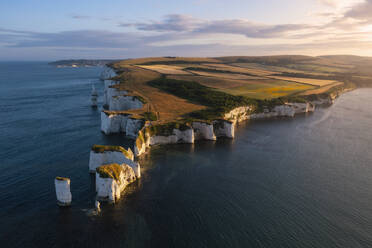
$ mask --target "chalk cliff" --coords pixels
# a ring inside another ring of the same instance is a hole
[[[130,114],[116,112],[106,111],[102,111],[101,114],[101,131],[105,133],[105,134],[124,133],[129,137],[134,138],[136,138],[139,130],[143,127],[144,123],[144,121],[140,119],[133,119]]]
[[[105,201],[109,202],[114,203],[119,200],[121,196],[121,192],[125,189],[127,185],[135,181],[136,180],[136,176],[133,168],[126,164],[121,164],[113,163],[115,164],[102,165],[96,169],[96,184],[97,200],[101,201]]]
[[[143,107],[143,103],[135,96],[129,96],[124,93],[121,95],[111,96],[109,97],[108,108],[109,110],[116,111],[128,110],[135,109],[140,109]]]
[[[328,94],[314,96],[296,101],[289,102],[282,102],[278,104],[269,102],[267,106],[258,106],[251,105],[238,107],[224,114],[221,119],[210,121],[195,120],[185,124],[182,128],[177,127],[167,124],[152,124],[140,119],[133,118],[132,115],[121,111],[126,110],[143,108],[143,103],[134,97],[126,95],[128,92],[120,92],[111,86],[113,85],[108,82],[107,99],[110,111],[103,111],[101,114],[101,129],[105,134],[124,133],[129,137],[135,139],[135,143],[133,151],[135,156],[139,156],[144,153],[150,146],[166,144],[187,143],[193,143],[197,140],[209,140],[213,141],[219,138],[234,138],[235,134],[235,127],[236,123],[246,120],[253,119],[262,119],[280,117],[293,117],[298,114],[307,113],[315,111],[316,106],[326,104],[332,104],[335,98],[341,94],[343,90],[338,91]]]
[[[103,80],[109,79],[116,76],[117,75],[115,71],[111,68],[107,66],[106,65],[100,75],[100,79]]]
[[[104,90],[103,103],[106,109],[114,111],[120,111],[134,109],[140,109],[143,107],[143,103],[138,97],[129,95],[128,91],[122,90],[120,90],[114,87],[112,87],[119,83],[118,82],[113,80],[105,80],[104,83]]]
[[[215,133],[214,134],[213,124],[211,124],[203,122],[193,122],[192,125],[193,130],[194,128],[195,138],[197,140],[202,140],[200,139],[209,140],[215,140],[217,139]]]
[[[190,127],[182,131],[174,128],[169,130],[168,134],[157,134],[151,131],[147,126],[138,131],[136,141],[134,147],[134,152],[135,156],[139,156],[144,153],[151,146],[164,144],[187,143],[194,143],[195,140],[215,140],[218,138],[234,138],[235,134],[235,124],[242,121],[250,119],[260,119],[278,117],[292,117],[296,114],[311,112],[315,110],[315,105],[311,103],[286,103],[286,104],[275,106],[270,110],[266,109],[261,113],[253,113],[251,106],[238,107],[225,114],[224,119],[216,120],[210,123],[209,122],[195,121],[190,124]]]
[[[134,155],[130,148],[127,150],[122,147],[118,146],[112,146],[94,145],[91,150],[90,154],[89,165],[89,170],[91,173],[95,173],[97,168],[102,165],[115,163],[122,164],[126,164],[134,170],[136,177],[140,177],[141,176],[139,163],[134,162]]]
[[[54,181],[55,185],[56,194],[57,200],[57,204],[60,206],[69,206],[71,205],[72,197],[70,189],[70,180],[69,178],[61,177],[56,177]]]

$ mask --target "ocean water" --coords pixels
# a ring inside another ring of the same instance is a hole
[[[100,131],[100,110],[90,109],[89,96],[92,82],[102,95],[102,82],[98,81],[98,76],[102,68],[55,68],[39,62],[17,63],[0,63],[0,247],[328,247],[372,247],[372,93],[372,89],[361,89],[342,95],[333,106],[319,109],[313,114],[267,121],[246,122],[239,125],[234,140],[222,139],[215,142],[198,142],[193,145],[162,146],[154,148],[140,160],[144,176],[125,190],[122,200],[116,205],[104,205],[100,215],[90,214],[94,204],[94,178],[88,172],[89,149],[94,144],[118,144],[128,147],[133,143],[122,136],[105,136]],[[61,209],[56,206],[56,202],[53,181],[55,176],[70,176],[73,201],[71,208]]]

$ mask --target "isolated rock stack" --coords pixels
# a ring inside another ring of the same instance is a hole
[[[55,180],[55,187],[57,200],[57,204],[62,207],[71,205],[72,197],[70,189],[70,180],[69,178],[61,177],[56,177]]]

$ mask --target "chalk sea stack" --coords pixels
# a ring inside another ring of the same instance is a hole
[[[55,187],[57,200],[57,204],[62,207],[70,206],[72,201],[72,197],[70,189],[70,180],[69,178],[61,177],[56,177],[54,183],[55,181]]]

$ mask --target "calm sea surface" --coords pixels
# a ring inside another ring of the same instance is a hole
[[[89,97],[92,82],[102,95],[102,82],[97,80],[102,68],[55,68],[43,63],[13,63],[0,63],[0,247],[228,247],[372,247],[372,89],[361,89],[342,95],[332,107],[317,110],[314,114],[304,115],[291,119],[249,122],[239,125],[236,132],[236,139],[213,142],[199,142],[194,145],[181,145],[157,147],[141,159],[143,178],[127,188],[121,201],[115,206],[105,205],[100,215],[90,215],[94,204],[94,178],[87,172],[90,147],[94,144],[120,144],[127,147],[133,143],[121,136],[106,136],[100,133],[100,112],[89,107]],[[61,209],[56,206],[54,176],[66,176],[71,178],[73,204],[71,208]]]

